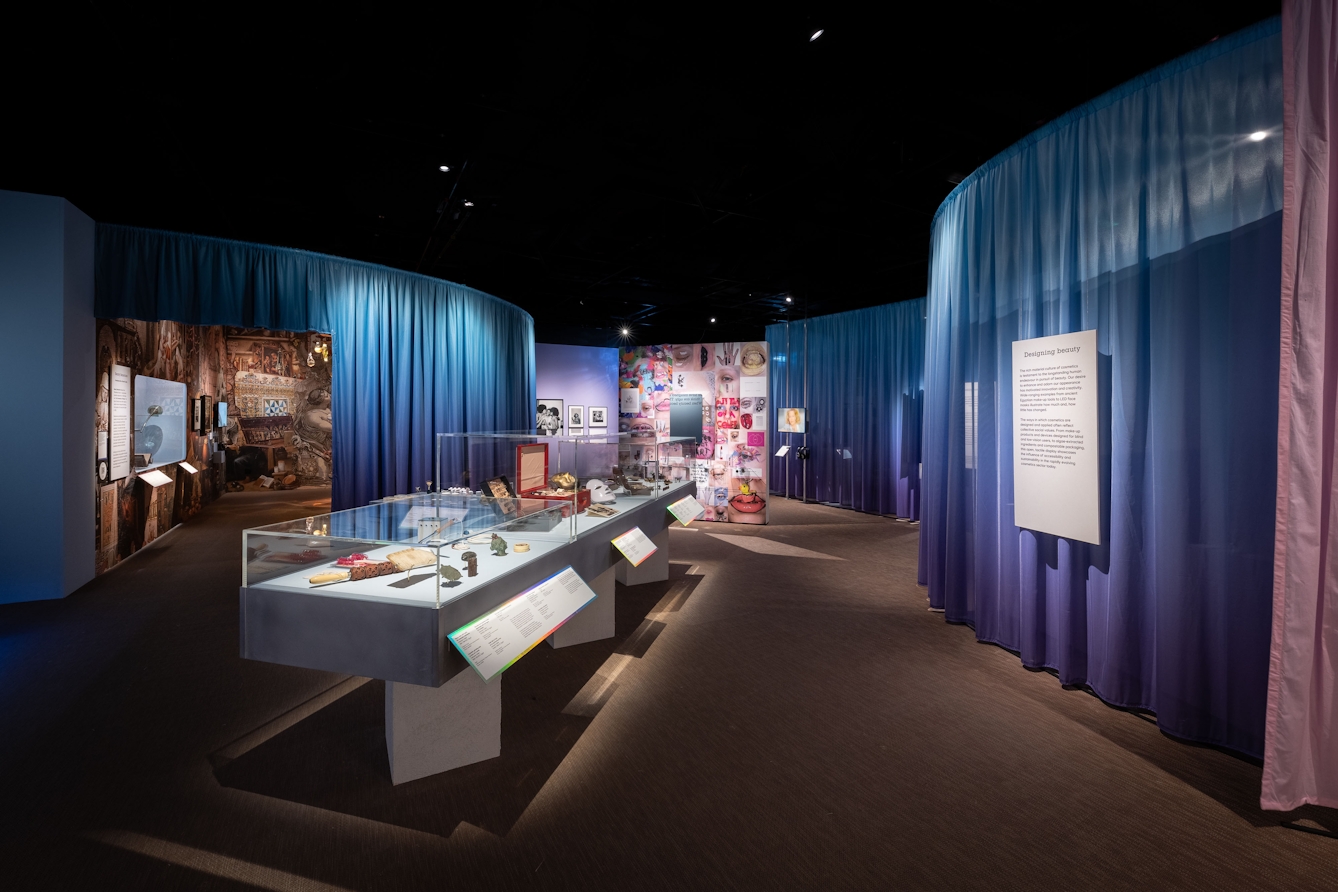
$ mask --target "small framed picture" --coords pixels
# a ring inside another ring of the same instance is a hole
[[[607,428],[607,407],[589,407],[589,426],[592,428]]]
[[[191,430],[198,432],[201,430],[202,419],[202,403],[203,397],[197,397],[192,402],[192,423]]]
[[[213,418],[212,414],[211,399],[208,395],[200,397],[200,420],[198,431],[201,434],[207,434],[212,428],[212,422]]]
[[[582,432],[585,426],[585,407],[580,405],[572,405],[567,406],[567,424],[568,432],[574,434]]]

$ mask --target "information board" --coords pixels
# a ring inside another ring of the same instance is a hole
[[[564,569],[453,632],[448,637],[484,681],[489,681],[508,668],[598,596],[569,565]]]
[[[1101,538],[1097,332],[1093,330],[1013,342],[1013,422],[1014,522],[1016,526],[1099,545]]]
[[[109,452],[110,480],[119,480],[129,475],[131,464],[131,385],[132,375],[129,367],[114,364],[111,368],[110,383],[110,437]]]
[[[613,539],[612,543],[634,567],[638,566],[654,553],[657,549],[654,543],[637,527],[633,527],[631,530]]]
[[[701,393],[676,393],[669,394],[669,416],[670,436],[674,438],[690,437],[700,445],[703,435],[703,402]]]
[[[674,503],[668,507],[669,512],[685,527],[689,525],[691,521],[702,515],[705,509],[694,496],[688,496]]]

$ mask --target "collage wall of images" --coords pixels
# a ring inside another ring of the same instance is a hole
[[[110,429],[110,373],[113,364],[127,366],[133,375],[184,383],[189,400],[208,395],[212,415],[218,402],[228,403],[228,426],[221,430],[209,424],[220,446],[231,446],[244,462],[248,453],[254,456],[250,463],[268,470],[279,460],[300,485],[329,485],[331,469],[331,443],[329,338],[321,335],[239,329],[123,319],[97,321],[96,431],[105,435]],[[174,462],[156,468],[173,480],[161,487],[142,486],[134,469],[126,478],[101,483],[95,473],[95,572],[101,574],[196,513],[222,493],[224,486],[222,467],[209,461],[209,431],[186,431],[186,461],[199,471],[193,475]]]
[[[700,520],[763,524],[767,523],[768,389],[769,350],[766,342],[726,342],[632,347],[619,352],[619,429],[649,440],[669,437],[670,396],[674,394],[701,394],[703,442],[694,450],[673,445],[661,472],[672,481],[692,479],[696,484],[697,498],[706,511]]]

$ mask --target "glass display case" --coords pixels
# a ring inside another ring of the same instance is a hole
[[[243,588],[294,591],[336,597],[438,608],[477,587],[492,582],[569,543],[574,527],[564,519],[570,514],[570,501],[434,492],[391,498],[362,507],[245,530],[243,534]]]
[[[695,455],[696,441],[691,437],[658,438],[629,431],[568,436],[545,436],[532,431],[499,431],[461,434],[438,434],[436,450],[437,478],[443,489],[477,490],[495,498],[561,499],[569,506],[564,515],[572,538],[631,507],[659,497],[672,487],[691,479],[687,458]]]

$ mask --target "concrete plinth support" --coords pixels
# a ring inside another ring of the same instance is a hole
[[[439,688],[387,681],[385,692],[385,731],[392,781],[396,785],[495,757],[500,754],[501,706],[501,677],[485,683],[471,667],[460,672]]]
[[[614,567],[617,581],[625,585],[638,585],[642,583],[668,581],[669,547],[669,531],[667,527],[658,534],[651,537],[651,541],[656,545],[657,551],[635,568],[625,559],[619,560]]]

